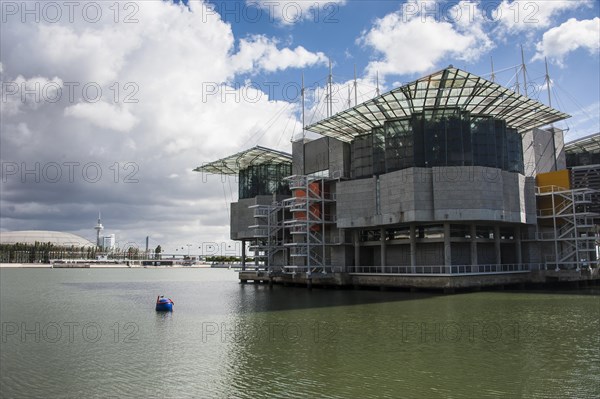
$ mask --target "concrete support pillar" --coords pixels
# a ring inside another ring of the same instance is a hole
[[[360,250],[359,231],[357,230],[353,230],[354,251],[354,266],[356,267],[360,266]]]
[[[242,256],[241,254],[242,259],[241,263],[242,267],[242,271],[246,270],[245,269],[246,263],[246,240],[242,239]]]
[[[381,251],[380,258],[380,262],[382,267],[382,271],[385,272],[386,260],[386,251],[387,253],[386,244],[386,232],[385,228],[381,228],[380,231],[380,253]]]
[[[495,252],[496,264],[500,265],[501,263],[501,249],[500,232],[500,228],[498,225],[494,226],[494,238]]]
[[[450,224],[445,222],[443,226],[444,230],[444,265],[446,266],[446,270],[450,273],[450,267],[452,263],[451,251],[450,234]]]
[[[259,250],[258,252],[259,241],[260,240],[256,239],[255,244],[254,259],[255,266],[258,267],[259,265]]]
[[[412,273],[416,273],[416,252],[417,254],[416,247],[416,232],[415,225],[411,223],[410,228],[410,253],[411,271]]]
[[[522,263],[522,253],[521,232],[521,227],[516,225],[514,233],[515,245],[516,257],[516,261],[520,266]]]
[[[473,266],[477,266],[478,262],[477,243],[476,230],[476,226],[475,224],[471,224],[470,229],[471,242],[470,243],[471,261],[471,265]]]

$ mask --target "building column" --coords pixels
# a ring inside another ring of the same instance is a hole
[[[473,266],[477,266],[478,264],[477,241],[476,230],[476,226],[475,224],[471,224],[470,229],[471,243],[470,241],[471,257],[471,265]]]
[[[246,258],[246,240],[242,239],[242,271],[245,271],[246,261],[245,256]]]
[[[259,249],[258,251],[259,245],[259,239],[256,239],[255,243],[254,260],[255,266],[258,267],[259,265]]]
[[[359,232],[356,228],[355,230],[353,230],[354,250],[354,266],[356,267],[360,266],[360,247],[359,236]]]
[[[410,253],[411,271],[412,273],[416,273],[416,232],[415,225],[411,223],[410,228]]]
[[[495,250],[496,264],[500,265],[501,263],[501,249],[500,232],[500,228],[498,225],[494,226],[494,240]]]
[[[382,272],[385,272],[386,260],[386,232],[385,228],[380,228],[380,261],[382,268]]]
[[[522,263],[522,253],[521,232],[521,227],[516,225],[514,233],[515,244],[516,256],[516,260],[517,264],[521,265]]]
[[[450,273],[451,269],[450,267],[452,263],[451,253],[450,232],[450,225],[449,223],[445,223],[443,224],[444,232],[444,265],[446,266],[446,270]]]

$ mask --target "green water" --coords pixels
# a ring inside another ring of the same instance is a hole
[[[226,270],[196,269],[84,269],[76,270],[44,269],[0,269],[0,317],[2,324],[0,359],[0,397],[82,398],[109,397],[179,398],[183,397],[398,398],[587,398],[600,397],[600,295],[592,290],[560,292],[481,292],[446,296],[420,293],[361,291],[333,291],[260,285],[239,285],[236,274]],[[158,294],[164,294],[176,301],[173,314],[157,314],[152,306]]]

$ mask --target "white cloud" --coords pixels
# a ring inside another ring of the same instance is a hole
[[[303,21],[313,21],[317,23],[330,22],[335,20],[340,6],[346,5],[346,0],[312,0],[308,1],[302,0],[279,0],[275,1],[269,0],[247,0],[245,5],[250,6],[259,5],[268,15],[269,20],[275,20],[284,25],[291,25]]]
[[[567,0],[535,1],[503,0],[493,12],[490,17],[500,22],[500,32],[511,34],[529,30],[537,30],[549,27],[557,16],[562,13],[582,7],[589,7],[593,5],[592,0]]]
[[[327,63],[327,57],[321,52],[313,53],[300,46],[292,50],[288,48],[280,49],[277,48],[277,40],[268,38],[263,35],[254,35],[248,38],[240,40],[239,51],[232,57],[232,61],[235,67],[236,72],[259,72],[259,70],[270,72],[292,68],[301,68],[314,65]]]
[[[566,141],[571,141],[581,137],[600,132],[600,102],[594,102],[582,108],[578,108],[567,112],[573,117],[564,122],[566,128],[570,128],[565,138]]]
[[[61,99],[64,86],[62,79],[55,77],[51,79],[41,76],[37,76],[27,79],[20,74],[16,79],[12,80],[7,79],[3,79],[1,90],[1,99],[2,105],[0,108],[0,115],[8,116],[17,114],[21,112],[26,108],[35,110],[47,104],[55,103]]]
[[[82,102],[65,108],[64,115],[83,119],[89,121],[94,125],[101,128],[105,128],[121,132],[129,132],[138,122],[137,118],[133,116],[129,110],[122,106],[118,106],[114,104],[110,104],[104,101],[99,101],[94,103],[86,103]]]
[[[465,18],[453,20],[434,19],[423,13],[423,7],[417,12],[410,14],[405,13],[408,3],[403,9],[387,15],[380,19],[376,20],[373,27],[359,38],[358,43],[374,48],[383,58],[370,62],[367,67],[368,76],[374,76],[376,72],[384,76],[390,74],[407,74],[429,72],[445,57],[449,56],[459,60],[473,61],[492,48],[493,44],[483,29],[483,18],[476,13],[469,19]],[[472,2],[462,2],[454,6],[459,8],[474,7]]]
[[[544,33],[541,41],[536,44],[536,53],[533,59],[535,60],[547,57],[561,66],[564,58],[567,54],[580,48],[586,49],[593,54],[597,54],[600,50],[600,18],[597,17],[589,20],[577,20],[572,18],[557,27],[551,29]]]
[[[55,24],[21,22],[19,15],[3,24],[1,37],[3,79],[29,84],[35,80],[62,82],[63,99],[34,106],[16,96],[9,111],[6,102],[2,106],[3,133],[1,137],[0,156],[6,162],[79,163],[72,182],[68,182],[69,170],[63,169],[63,180],[53,184],[25,184],[17,179],[2,184],[1,224],[6,229],[43,229],[77,231],[93,222],[97,211],[101,209],[107,230],[121,230],[119,240],[143,242],[144,236],[166,237],[150,244],[171,248],[177,243],[229,240],[229,219],[220,178],[208,179],[190,170],[201,164],[258,144],[289,151],[289,136],[299,129],[297,104],[273,100],[265,92],[268,88],[237,87],[231,83],[238,74],[259,70],[266,72],[322,64],[325,55],[302,47],[288,48],[265,36],[243,39],[237,53],[232,28],[200,1],[191,0],[188,6],[158,1],[138,2],[137,24],[114,23],[110,2],[99,2],[108,18],[98,23],[60,21]],[[28,217],[16,209],[24,201],[58,209],[56,215]],[[82,179],[81,166],[94,161],[102,167],[102,180],[92,183]],[[85,102],[81,87],[88,83],[97,84],[103,92],[98,102]],[[226,185],[228,202],[236,196],[235,182]],[[69,98],[64,86],[68,82],[77,82],[73,98]],[[209,87],[220,87],[222,91],[212,94],[207,92]],[[125,88],[128,82],[135,83],[136,91]],[[139,182],[124,185],[126,176]],[[128,95],[138,102],[123,102]],[[120,92],[115,98],[115,86]]]

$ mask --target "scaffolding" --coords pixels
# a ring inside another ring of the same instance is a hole
[[[333,217],[329,212],[331,208],[326,205],[333,201],[326,184],[327,178],[307,175],[295,175],[287,178],[293,196],[284,202],[292,217],[284,222],[290,233],[292,241],[284,245],[289,249],[293,265],[286,268],[291,270],[301,268],[310,276],[315,273],[326,273],[331,267],[331,260],[329,255],[327,237],[327,229],[326,225],[335,222]]]
[[[594,222],[600,215],[591,211],[590,207],[594,205],[594,199],[598,194],[598,190],[587,188],[568,189],[556,186],[536,187],[536,196],[539,202],[551,207],[540,207],[537,212],[538,224],[538,229],[542,226],[551,227],[550,231],[539,230],[536,237],[537,241],[552,243],[553,253],[546,255],[545,260],[546,265],[554,266],[556,272],[562,268],[580,270],[584,268],[599,266],[598,256],[597,227]]]
[[[256,240],[249,248],[254,254],[256,264],[259,268],[261,266],[266,270],[273,270],[276,266],[284,264],[288,258],[287,253],[287,249],[284,245],[288,238],[284,228],[285,212],[285,203],[275,201],[269,205],[255,205],[248,207],[254,211],[255,224],[248,227],[254,230],[254,236]]]

